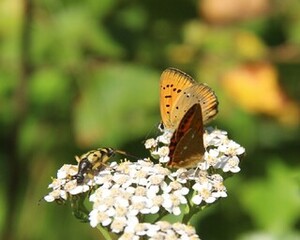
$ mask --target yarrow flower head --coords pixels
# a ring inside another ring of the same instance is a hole
[[[58,170],[57,176],[48,187],[52,190],[43,198],[48,202],[65,202],[70,201],[75,215],[82,220],[89,222],[90,226],[105,229],[110,234],[114,234],[123,239],[140,239],[140,237],[146,237],[150,239],[200,239],[193,228],[187,225],[191,216],[199,212],[203,207],[213,203],[221,198],[227,197],[227,192],[223,180],[228,177],[228,173],[235,173],[240,171],[239,165],[240,157],[246,152],[240,145],[229,139],[226,132],[208,128],[203,137],[206,150],[202,160],[193,168],[186,169],[182,168],[175,170],[168,168],[167,164],[170,159],[169,155],[170,151],[169,146],[172,135],[169,131],[164,131],[161,136],[147,140],[144,145],[159,162],[155,163],[149,159],[142,159],[135,162],[127,161],[107,163],[110,150],[102,151],[102,149],[91,151],[79,158],[77,156],[78,165],[64,165]],[[180,216],[186,216],[184,222],[173,224],[163,221],[157,221],[169,215]],[[89,210],[84,206],[83,197],[93,205]],[[188,215],[186,211],[188,206]]]
[[[220,198],[227,197],[226,188],[224,184],[224,179],[222,176],[228,177],[228,173],[236,173],[240,171],[239,163],[241,158],[245,152],[245,149],[237,143],[229,139],[226,131],[222,131],[217,129],[207,128],[203,136],[205,151],[203,159],[199,159],[198,165],[189,170],[179,169],[172,173],[178,182],[192,184],[192,189],[194,190],[194,194],[191,200],[193,204],[200,206],[210,204]],[[155,139],[151,139],[151,145],[145,144],[146,148],[150,149],[152,155],[155,155],[161,164],[165,164],[170,160],[169,155],[168,147],[165,143],[170,143],[170,139],[172,136],[168,130],[162,130],[163,134]]]

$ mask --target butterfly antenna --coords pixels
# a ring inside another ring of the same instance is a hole
[[[142,141],[143,145],[149,137],[151,133],[152,133],[155,128],[156,130],[155,129],[157,135],[158,130],[156,129],[159,129],[159,131],[162,131],[163,127],[160,126],[163,126],[162,122],[158,123],[160,124],[156,124],[149,130],[144,139],[146,139]]]

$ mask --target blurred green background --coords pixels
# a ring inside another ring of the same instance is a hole
[[[157,133],[156,127],[160,120],[159,111],[159,76],[166,67],[172,66],[187,72],[198,81],[208,83],[215,91],[220,101],[218,117],[211,125],[228,131],[230,137],[245,147],[247,153],[241,164],[241,172],[226,182],[229,197],[200,213],[194,221],[199,236],[204,239],[300,239],[300,140],[299,117],[300,79],[300,0],[258,0],[176,0],[170,1],[146,0],[142,1],[132,0],[57,0],[0,0],[0,125],[1,129],[0,168],[0,239],[45,239],[98,239],[98,232],[87,224],[81,223],[73,217],[69,207],[45,203],[38,204],[39,199],[47,193],[47,187],[59,167],[66,163],[76,164],[74,157],[94,148],[108,146],[124,150],[141,157],[149,156],[143,146],[143,141]]]

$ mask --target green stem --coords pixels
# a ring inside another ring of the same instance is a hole
[[[168,213],[165,209],[163,212],[159,214],[157,218],[153,221],[154,223],[160,220],[168,214]]]
[[[88,219],[89,211],[86,207],[84,203],[85,199],[86,198],[82,195],[83,196],[75,197],[71,200],[71,207],[73,211],[74,216],[84,222],[88,222]]]
[[[113,240],[118,239],[118,238],[115,234],[111,233],[110,233],[104,228],[99,224],[98,223],[97,228],[100,231],[101,235],[102,235],[100,239]]]
[[[192,204],[190,202],[188,198],[187,203],[188,209],[187,214],[184,214],[182,221],[182,223],[187,224],[189,223],[191,218],[193,217],[194,213],[194,208]]]

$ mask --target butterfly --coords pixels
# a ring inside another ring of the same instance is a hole
[[[205,150],[203,142],[204,124],[208,123],[218,112],[218,101],[215,94],[211,88],[204,84],[198,83],[189,75],[175,68],[168,68],[162,73],[160,83],[160,111],[164,128],[173,131],[169,147],[170,152],[169,153],[170,160],[168,164],[171,167],[177,168],[184,167],[188,168],[193,167],[202,160]]]

